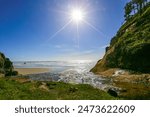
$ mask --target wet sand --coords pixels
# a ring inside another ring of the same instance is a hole
[[[18,71],[18,73],[24,75],[31,74],[44,73],[49,72],[51,70],[47,68],[15,68],[16,71]]]

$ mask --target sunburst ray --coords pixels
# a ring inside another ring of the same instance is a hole
[[[64,27],[62,27],[55,33],[47,40],[49,41],[55,37],[68,26],[72,21],[71,19],[70,21],[69,21],[64,25],[62,26]]]
[[[107,35],[106,35],[101,31],[99,31],[101,30],[97,28],[93,25],[84,19],[83,21],[89,26],[96,31],[102,35],[102,36],[107,37]]]

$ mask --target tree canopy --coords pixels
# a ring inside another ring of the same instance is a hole
[[[127,3],[124,9],[125,9],[125,16],[124,14],[125,20],[126,20],[130,19],[132,16],[133,15],[136,13],[141,13],[142,9],[145,7],[148,2],[148,0],[131,0],[131,1]]]

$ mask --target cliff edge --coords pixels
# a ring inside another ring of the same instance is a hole
[[[149,73],[150,71],[150,5],[149,3],[139,12],[141,13],[137,13],[134,15],[128,20],[123,24],[115,36],[111,39],[110,46],[106,48],[106,52],[103,58],[97,62],[97,63],[94,68],[91,69],[92,72],[97,73],[105,70],[111,68],[118,68],[131,70],[145,73]]]

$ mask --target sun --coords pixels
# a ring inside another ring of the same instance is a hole
[[[82,21],[84,18],[84,12],[80,9],[73,9],[71,13],[71,18],[74,22],[78,23]]]
[[[75,40],[77,41],[74,43],[78,44],[75,46],[78,48],[80,48],[80,27],[84,26],[85,25],[86,25],[102,35],[106,37],[99,29],[92,24],[91,24],[89,20],[91,19],[90,16],[91,18],[90,13],[91,13],[96,10],[93,9],[84,7],[84,6],[69,6],[67,10],[66,11],[58,10],[58,12],[63,13],[62,16],[66,16],[65,19],[67,19],[66,23],[55,32],[48,40],[50,40],[56,37],[59,33],[63,31],[71,24],[72,24],[72,26],[76,29],[73,31],[71,31],[76,33],[75,37],[76,36]],[[86,6],[88,5],[84,5]]]

